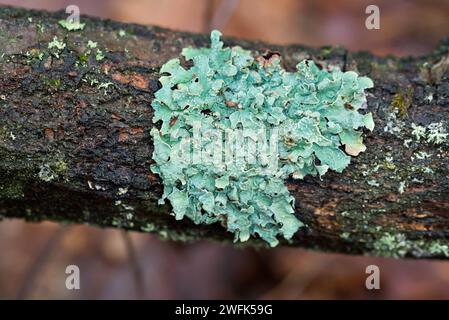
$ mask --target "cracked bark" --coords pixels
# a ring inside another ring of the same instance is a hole
[[[159,233],[162,237],[182,241],[198,239],[232,240],[232,236],[219,225],[197,226],[187,220],[177,221],[169,214],[170,205],[158,206],[157,201],[162,192],[161,180],[150,172],[152,148],[150,135],[152,112],[150,105],[158,86],[158,70],[165,61],[179,55],[183,46],[208,46],[209,36],[171,31],[157,27],[128,24],[82,17],[86,25],[83,31],[69,32],[56,23],[67,16],[62,12],[55,13],[0,7],[0,218],[22,218],[33,221],[53,220]],[[412,123],[425,126],[441,122],[447,127],[449,118],[448,41],[444,41],[431,53],[422,57],[377,57],[365,52],[353,53],[339,47],[310,48],[298,45],[280,46],[257,42],[225,38],[225,45],[238,45],[259,52],[269,49],[281,52],[284,67],[291,70],[303,58],[313,58],[323,65],[334,65],[369,76],[375,81],[375,88],[369,90],[368,111],[374,112],[375,132],[365,134],[367,151],[355,158],[343,174],[329,173],[321,180],[311,177],[301,181],[289,180],[285,183],[296,200],[297,217],[306,224],[287,245],[344,253],[423,258],[445,258],[449,250],[449,150],[447,141],[440,145],[429,143],[412,135]],[[67,45],[56,57],[54,49],[47,48],[55,35]],[[105,57],[97,60],[95,48],[88,56],[87,40],[95,41]],[[402,110],[395,121],[392,117],[396,107]],[[260,241],[252,239],[247,245],[261,245]],[[428,158],[417,152],[427,152]]]

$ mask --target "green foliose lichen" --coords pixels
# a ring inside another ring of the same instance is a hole
[[[161,123],[160,129],[152,128],[154,148],[152,171],[160,175],[164,185],[164,193],[160,201],[161,205],[168,198],[177,220],[187,217],[198,224],[220,223],[235,235],[235,241],[245,241],[257,235],[273,246],[277,245],[279,235],[289,240],[303,224],[294,213],[294,200],[283,181],[289,177],[300,179],[308,175],[321,177],[330,169],[341,173],[350,163],[350,155],[356,155],[367,149],[362,142],[362,127],[373,129],[374,125],[371,113],[363,115],[358,111],[366,101],[364,90],[373,86],[372,81],[351,71],[342,73],[337,67],[330,71],[322,70],[311,60],[303,60],[297,66],[297,72],[288,72],[282,68],[279,55],[273,54],[254,58],[250,52],[239,47],[224,48],[218,31],[212,31],[210,48],[185,48],[182,53],[186,60],[193,60],[191,68],[183,67],[179,59],[171,59],[161,69],[161,89],[155,93],[153,123]]]

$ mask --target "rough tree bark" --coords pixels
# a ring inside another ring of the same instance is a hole
[[[69,31],[58,25],[58,20],[66,18],[65,14],[0,7],[0,218],[18,217],[33,221],[53,220],[159,233],[164,238],[186,241],[206,238],[221,241],[233,239],[220,225],[197,226],[187,220],[177,222],[170,214],[170,205],[157,206],[162,190],[161,180],[150,172],[152,148],[150,135],[152,112],[150,105],[158,85],[158,70],[165,61],[179,55],[183,46],[208,46],[208,35],[175,32],[157,27],[127,24],[84,17],[85,29],[78,31]],[[298,45],[282,46],[225,38],[226,45],[237,45],[260,52],[268,49],[281,52],[285,68],[291,69],[303,58],[313,58],[323,65],[337,65],[346,70],[355,70],[374,79],[376,88],[369,90],[368,110],[374,113],[375,131],[364,135],[368,150],[355,158],[343,174],[328,173],[321,181],[317,178],[286,182],[296,201],[297,216],[306,224],[287,245],[337,252],[402,257],[426,257],[445,258],[449,253],[449,150],[447,141],[436,145],[412,134],[412,124],[426,126],[432,123],[440,123],[447,128],[449,118],[448,41],[444,41],[428,56],[403,58],[374,56],[368,53],[352,53],[340,47],[309,48]],[[56,35],[65,48],[48,48]],[[250,240],[250,245],[263,245],[259,240]],[[87,45],[89,40],[98,44],[96,48]]]

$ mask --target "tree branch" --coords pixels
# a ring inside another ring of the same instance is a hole
[[[160,66],[171,58],[179,56],[183,46],[208,46],[209,36],[172,31],[152,26],[146,26],[82,17],[85,28],[79,31],[69,31],[58,25],[58,20],[67,18],[65,14],[0,7],[0,216],[6,218],[18,217],[33,221],[52,220],[158,233],[165,238],[184,241],[207,238],[221,241],[233,239],[220,225],[197,226],[187,220],[177,221],[170,214],[170,205],[158,206],[157,201],[163,191],[160,179],[150,171],[152,148],[150,136],[152,113],[150,105],[157,88]],[[308,48],[300,45],[281,46],[227,38],[225,45],[237,45],[260,52],[268,49],[280,52],[286,69],[292,70],[301,59],[313,58],[323,66],[331,65],[372,77],[375,84],[368,97],[368,110],[374,113],[375,131],[365,135],[367,151],[356,157],[343,174],[329,173],[321,180],[312,176],[300,181],[290,180],[286,182],[292,195],[296,198],[297,217],[306,224],[287,245],[337,252],[402,257],[426,257],[445,258],[449,253],[449,152],[447,139],[439,145],[429,137],[431,125],[421,137],[411,125],[420,125],[426,128],[432,123],[441,123],[446,130],[449,118],[448,41],[442,42],[438,48],[427,56],[414,58],[376,57],[368,53],[353,53],[339,47]],[[49,47],[55,36],[66,48]],[[250,245],[263,245],[259,240],[249,240]]]

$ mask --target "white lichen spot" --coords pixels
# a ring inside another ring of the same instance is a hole
[[[120,200],[116,200],[115,202],[115,206],[119,206],[120,207],[126,211],[134,211],[134,207],[126,204],[122,201]]]
[[[60,41],[59,40],[57,36],[54,36],[52,41],[48,44],[48,48],[51,49],[53,49],[54,48],[58,50],[55,52],[53,52],[53,55],[57,58],[59,58],[59,51],[63,50],[66,46],[66,45],[64,42]]]
[[[377,165],[370,169],[366,170],[365,169],[362,173],[363,176],[367,176],[378,171],[379,170],[381,166],[378,163]]]
[[[406,184],[406,182],[405,181],[401,181],[398,188],[399,193],[401,194],[405,192]]]
[[[97,79],[91,79],[90,82],[90,86],[92,86],[92,87],[100,83],[99,82]]]
[[[374,180],[371,180],[367,181],[367,184],[371,186],[377,187],[381,186],[380,185],[377,181],[373,179]]]
[[[410,139],[405,139],[403,145],[408,148],[410,147],[410,143],[414,140]]]
[[[105,82],[103,83],[102,83],[98,85],[98,89],[104,89],[104,95],[107,95],[108,94],[108,90],[109,86],[113,85],[113,83],[111,82]]]
[[[100,185],[95,185],[94,188],[95,186],[95,190],[101,191],[105,191],[106,189],[106,188]]]
[[[133,211],[134,209],[134,207],[129,205],[123,204],[122,205],[123,209],[124,209],[128,211]]]
[[[48,49],[52,49],[55,48],[59,50],[63,50],[65,47],[65,43],[59,40],[57,36],[54,36],[53,39],[53,41],[48,44]]]
[[[105,82],[103,83],[102,83],[98,85],[98,89],[108,89],[109,87],[110,86],[114,84],[111,82]]]
[[[45,26],[39,23],[37,23],[36,26],[38,30],[40,33],[44,33],[45,29]]]
[[[118,33],[119,37],[124,37],[126,35],[126,31],[122,29],[120,29]]]
[[[46,182],[49,182],[56,178],[52,170],[48,164],[45,164],[40,167],[40,170],[38,174],[38,177],[42,180]]]
[[[341,238],[344,239],[348,239],[350,235],[350,233],[348,232],[344,232],[341,234]]]
[[[407,240],[404,234],[395,234],[385,233],[382,237],[374,242],[375,253],[379,255],[389,256],[396,257],[402,257],[406,255],[408,250]]]
[[[94,42],[90,40],[88,40],[87,47],[91,49],[93,49],[97,47],[97,42]]]
[[[417,125],[414,123],[412,123],[412,134],[418,142],[423,138],[425,138],[426,134],[426,128],[422,126],[418,125]]]
[[[433,94],[432,93],[428,93],[430,94],[423,99],[428,103],[432,102],[433,98]]]
[[[344,211],[339,214],[343,217],[346,217],[350,215],[351,214],[347,211]]]
[[[435,242],[431,244],[429,248],[429,253],[433,255],[442,254],[447,257],[449,256],[449,246],[445,244],[442,244],[438,242]]]
[[[117,195],[121,196],[119,195],[123,195],[127,193],[128,192],[128,188],[126,187],[124,188],[119,188],[117,194]]]
[[[386,120],[386,124],[384,128],[384,132],[386,132],[395,135],[399,134],[401,131],[402,123],[397,119],[396,112],[391,112],[388,116]]]
[[[428,167],[423,167],[422,170],[423,173],[432,174],[435,172],[430,168]]]
[[[94,186],[92,182],[91,181],[87,181],[89,187],[92,191],[94,188]]]
[[[10,132],[10,137],[13,141],[16,140],[16,137],[13,132]]]
[[[63,19],[63,20],[58,21],[58,24],[64,28],[70,31],[72,31],[83,30],[85,26],[85,23],[81,23],[80,21],[76,20],[67,19]]]
[[[441,144],[447,140],[448,134],[443,126],[442,122],[437,123],[431,123],[426,127],[418,125],[412,123],[412,133],[415,137],[418,142],[422,139],[428,143],[432,143],[436,145]]]
[[[442,123],[441,122],[439,123],[432,123],[427,127],[429,131],[427,135],[427,140],[425,140],[429,143],[433,143],[437,145],[443,143],[447,138],[448,134],[445,130]]]
[[[88,49],[87,54],[90,54],[91,52],[91,50],[96,49],[96,52],[95,57],[97,61],[100,61],[104,59],[105,57],[103,53],[100,49],[97,48],[98,44],[98,43],[91,40],[88,40],[87,47]]]
[[[428,153],[424,151],[419,151],[417,152],[411,157],[412,161],[416,159],[422,160],[428,158],[432,156]]]
[[[97,61],[100,61],[104,59],[105,57],[105,56],[101,50],[97,49],[97,52],[95,57]]]

